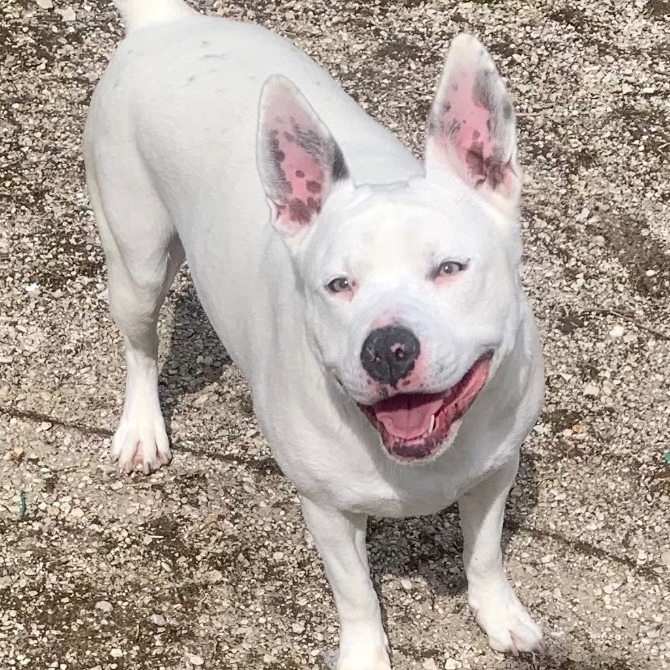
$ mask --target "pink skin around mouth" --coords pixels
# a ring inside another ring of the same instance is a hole
[[[489,373],[491,354],[487,354],[476,361],[461,380],[453,387],[443,392],[430,394],[419,393],[399,394],[371,405],[358,405],[361,410],[380,434],[385,447],[394,459],[403,462],[412,462],[430,458],[436,454],[444,443],[451,437],[452,429],[470,407],[485,384]]]

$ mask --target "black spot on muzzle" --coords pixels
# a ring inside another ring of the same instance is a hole
[[[417,337],[408,329],[400,326],[388,326],[374,330],[370,333],[364,342],[361,353],[361,362],[364,369],[374,380],[394,386],[411,372],[420,353],[420,343]]]

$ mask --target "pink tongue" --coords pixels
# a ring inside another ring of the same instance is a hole
[[[406,440],[419,437],[429,429],[432,416],[436,414],[444,402],[444,395],[427,395],[423,396],[411,395],[398,395],[377,404],[374,409],[376,417],[384,426],[388,432],[396,437]]]

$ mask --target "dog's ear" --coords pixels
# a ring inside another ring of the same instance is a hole
[[[452,170],[465,182],[507,213],[516,209],[521,191],[522,175],[517,159],[515,114],[508,92],[488,52],[474,36],[462,34],[455,38],[446,56],[439,86],[428,120],[426,148],[426,171],[428,179],[439,180],[442,169]]]
[[[276,226],[284,236],[292,237],[307,229],[319,213],[335,183],[348,178],[349,174],[341,150],[329,132],[297,88],[284,76],[273,76],[265,83],[261,97],[257,149],[258,166],[264,189],[272,207]]]

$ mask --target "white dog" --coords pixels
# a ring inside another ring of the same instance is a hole
[[[365,543],[367,515],[399,517],[434,513],[458,500],[462,524],[469,604],[494,649],[513,652],[541,650],[541,633],[518,599],[503,573],[500,543],[505,501],[517,471],[520,445],[535,423],[543,398],[543,371],[538,335],[518,274],[521,251],[517,214],[522,175],[517,163],[515,117],[506,89],[487,51],[472,36],[457,36],[448,54],[427,128],[425,165],[417,161],[394,136],[369,117],[323,69],[289,42],[257,26],[198,15],[179,0],[116,0],[129,32],[110,63],[92,99],[84,140],[88,185],[108,263],[110,307],[126,342],[127,384],[125,404],[111,452],[124,471],[140,466],[148,473],[171,458],[157,391],[157,316],[170,285],[185,257],[206,313],[231,356],[250,381],[258,420],[278,463],[300,492],[305,521],[321,554],[341,621],[338,670],[384,670],[390,667],[387,643],[367,563]]]

